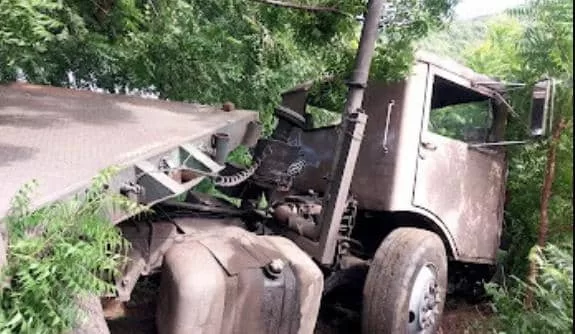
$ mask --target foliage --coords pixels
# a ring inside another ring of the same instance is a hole
[[[523,38],[518,42],[519,52],[530,65],[523,70],[526,75],[536,79],[543,75],[565,80],[573,80],[573,2],[565,0],[530,0],[527,6],[511,11],[512,15],[524,18],[526,28]]]
[[[83,318],[74,305],[78,296],[91,294],[100,295],[113,292],[112,278],[116,276],[124,258],[122,254],[127,248],[126,242],[106,216],[112,210],[120,210],[127,213],[135,214],[145,209],[137,204],[118,194],[112,194],[104,190],[115,170],[110,168],[95,177],[92,184],[83,195],[33,211],[30,207],[33,184],[27,185],[14,197],[11,211],[5,222],[9,233],[8,264],[3,268],[0,293],[0,333],[45,333],[64,332]]]
[[[540,275],[537,284],[532,287],[516,277],[511,276],[515,283],[510,287],[492,284],[488,285],[488,291],[494,299],[494,310],[499,315],[495,324],[500,333],[532,333],[536,334],[545,333],[572,333],[573,325],[573,253],[572,243],[566,243],[559,246],[548,244],[545,249],[533,248],[530,255],[536,262],[539,267]],[[535,307],[532,311],[524,311],[523,297],[527,289],[534,289]]]
[[[318,128],[331,126],[339,124],[341,121],[341,114],[325,109],[308,105],[307,110],[311,116],[313,128]]]
[[[524,139],[527,134],[526,127],[530,105],[531,84],[547,76],[563,80],[558,85],[554,102],[555,118],[563,117],[572,119],[572,84],[568,78],[572,78],[572,1],[549,0],[548,1],[530,1],[529,6],[511,12],[512,16],[502,16],[491,22],[484,42],[463,52],[468,65],[480,72],[488,74],[509,82],[527,82],[528,86],[522,89],[512,90],[508,97],[514,107],[515,115],[511,116],[508,137],[515,139]],[[509,162],[508,202],[506,208],[506,236],[511,242],[508,266],[512,273],[520,276],[526,272],[526,257],[536,239],[539,214],[540,187],[546,160],[545,149],[548,144],[546,140],[534,142],[525,146],[508,148]],[[550,241],[559,242],[572,238],[572,184],[572,128],[568,128],[561,137],[558,153],[557,170],[557,178],[554,183],[550,211]],[[523,15],[530,15],[528,19]]]
[[[23,70],[32,77],[46,75],[46,71],[50,70],[51,64],[46,62],[45,56],[49,56],[49,45],[64,43],[73,33],[83,30],[83,22],[74,12],[61,1],[39,0],[12,0],[10,1],[0,1],[0,65],[0,81],[15,79],[19,69]]]
[[[573,44],[572,1],[564,0],[528,1],[526,6],[514,10],[492,22],[488,30],[486,40],[477,46],[467,50],[465,57],[469,65],[475,69],[509,82],[528,82],[527,87],[515,90],[508,95],[515,112],[511,119],[510,138],[525,139],[532,85],[540,79],[551,77],[559,80],[554,101],[554,127],[560,119],[572,122],[573,104],[572,80],[573,76]],[[550,245],[543,251],[537,249],[530,257],[539,267],[540,276],[532,291],[535,298],[535,304],[533,310],[525,310],[523,297],[530,287],[520,280],[514,279],[509,287],[491,287],[498,322],[495,327],[506,332],[525,333],[561,333],[572,332],[572,297],[573,187],[572,171],[573,151],[572,144],[573,132],[572,125],[564,131],[558,142],[556,178],[552,186],[552,193],[549,210],[549,241],[560,246]],[[506,263],[507,271],[514,277],[525,277],[530,249],[536,243],[540,220],[541,183],[546,172],[546,151],[550,146],[549,138],[520,147],[508,148],[509,164],[508,201],[506,207],[506,227],[504,233],[511,242]]]
[[[517,51],[517,43],[523,36],[524,28],[521,22],[516,18],[503,15],[489,20],[485,34],[485,39],[476,45],[471,45],[467,48],[463,49],[462,55],[469,66],[478,72],[488,74],[494,77],[510,81],[521,81],[522,71],[523,65],[521,57]]]
[[[456,139],[463,141],[467,141],[467,136],[470,130],[478,130],[484,132],[484,138],[487,138],[487,131],[491,128],[492,119],[490,110],[489,101],[480,101],[478,102],[470,102],[457,104],[435,109],[430,113],[430,130],[444,136]]]
[[[486,36],[489,22],[497,18],[489,17],[481,17],[470,20],[455,20],[451,22],[443,29],[434,32],[417,43],[418,48],[438,54],[461,62],[465,62],[465,58],[462,51],[474,46],[477,44],[482,43]]]

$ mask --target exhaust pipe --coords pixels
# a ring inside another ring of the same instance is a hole
[[[350,187],[367,119],[367,115],[361,110],[364,95],[367,84],[371,62],[375,51],[375,46],[378,35],[379,25],[383,12],[385,0],[369,0],[367,13],[362,30],[359,46],[351,79],[348,83],[348,94],[341,125],[342,131],[339,132],[334,158],[329,177],[330,181],[327,188],[323,207],[318,226],[320,230],[319,237],[319,253],[316,258],[320,263],[328,265],[333,263],[337,244],[337,236],[348,197]]]

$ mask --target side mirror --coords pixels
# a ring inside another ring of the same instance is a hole
[[[533,89],[530,119],[530,131],[532,137],[543,137],[551,131],[553,109],[554,85],[553,80],[546,80],[536,84]]]

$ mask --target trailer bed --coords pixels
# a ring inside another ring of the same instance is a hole
[[[39,183],[34,195],[33,207],[38,207],[72,194],[86,186],[99,171],[112,165],[120,166],[133,177],[134,164],[164,153],[173,155],[181,146],[197,143],[196,147],[206,149],[212,134],[219,132],[231,133],[230,149],[240,145],[248,123],[257,119],[257,112],[236,110],[227,113],[216,107],[193,104],[180,103],[43,86],[13,84],[8,86],[0,86],[0,218],[4,217],[9,210],[11,199],[22,186],[33,179]],[[183,186],[173,192],[185,191]]]

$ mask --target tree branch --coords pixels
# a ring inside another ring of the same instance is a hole
[[[556,154],[562,132],[568,127],[570,122],[566,121],[565,118],[561,118],[559,122],[553,131],[549,147],[548,148],[544,179],[541,191],[540,208],[540,217],[538,237],[537,242],[537,246],[543,249],[546,244],[549,227],[549,215],[548,217],[549,203],[551,198],[553,182],[555,178],[556,162]],[[538,274],[538,269],[536,261],[532,260],[530,262],[527,280],[529,287],[526,293],[524,301],[525,308],[529,310],[533,308],[534,294],[533,288],[536,283]]]
[[[340,10],[337,8],[332,7],[312,6],[294,3],[285,1],[277,0],[252,0],[264,4],[279,7],[300,10],[311,12],[325,12],[337,14],[347,16],[351,16],[351,14]]]

